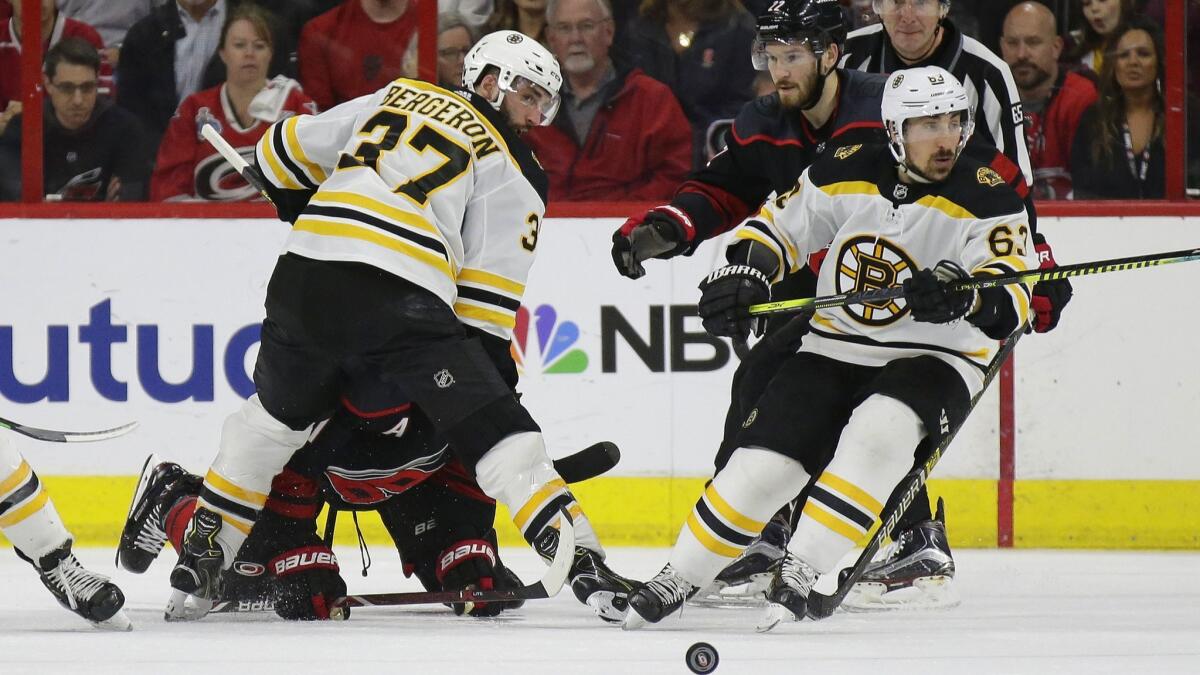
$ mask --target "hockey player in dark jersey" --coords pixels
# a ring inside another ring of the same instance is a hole
[[[803,173],[795,187],[767,204],[735,232],[728,256],[731,263],[701,281],[700,316],[710,334],[738,338],[752,329],[749,307],[767,298],[783,271],[807,265],[810,253],[828,248],[817,279],[820,296],[899,286],[903,294],[893,302],[852,304],[817,310],[801,347],[788,357],[742,424],[735,451],[695,505],[662,572],[630,594],[625,628],[636,628],[672,614],[747,544],[799,485],[813,484],[784,559],[776,565],[767,594],[770,605],[759,630],[806,616],[808,594],[819,575],[836,571],[836,564],[875,524],[919,445],[936,445],[959,428],[985,383],[984,373],[1004,339],[1030,321],[1032,290],[1018,283],[981,290],[955,290],[953,282],[972,276],[1016,273],[1037,267],[1027,212],[1021,199],[994,169],[961,154],[974,126],[966,89],[946,70],[930,67],[895,72],[886,83],[882,111],[890,143],[844,146],[822,156]]]
[[[230,568],[223,572],[218,602],[258,609],[274,609],[283,619],[330,619],[328,600],[347,594],[330,541],[317,535],[317,516],[324,504],[339,512],[375,511],[400,552],[406,576],[415,576],[428,591],[517,588],[522,582],[500,562],[494,528],[495,506],[436,433],[428,418],[412,404],[393,405],[396,399],[391,393],[359,389],[346,392],[337,411],[274,479],[266,506]],[[135,573],[145,572],[169,539],[177,551],[200,494],[203,477],[188,473],[179,465],[150,458],[144,467],[122,535],[117,558],[122,568]],[[631,583],[607,568],[600,553],[578,545],[568,578],[575,596],[607,621],[622,619]],[[480,331],[476,333],[507,382],[514,386],[518,377],[505,341]],[[453,604],[455,612],[491,617],[520,603]]]

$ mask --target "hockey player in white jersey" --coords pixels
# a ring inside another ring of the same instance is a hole
[[[83,567],[72,553],[73,538],[64,525],[45,487],[29,464],[4,436],[0,434],[0,529],[13,545],[17,555],[31,564],[37,570],[42,582],[62,606],[74,612],[99,628],[130,631],[131,624],[123,610],[124,597],[120,589],[107,578]]]
[[[468,336],[464,323],[509,340],[545,210],[546,176],[519,136],[533,126],[549,124],[558,108],[561,79],[558,63],[544,47],[515,31],[500,31],[482,38],[465,57],[463,92],[454,92],[423,82],[400,78],[371,95],[352,100],[319,115],[292,117],[271,127],[257,146],[256,160],[282,218],[295,223],[268,286],[261,345],[254,373],[256,394],[224,422],[218,454],[208,472],[171,581],[174,592],[167,608],[168,619],[202,616],[218,593],[222,569],[229,567],[265,503],[272,479],[307,439],[313,426],[337,408],[342,392],[352,385],[394,390],[396,403],[417,403],[487,495],[507,505],[520,532],[544,557],[554,553],[560,509],[572,514],[577,544],[602,552],[592,528],[561,477],[553,469],[538,426],[496,370],[477,339]],[[315,614],[323,619],[333,599],[327,589],[313,589]]]
[[[948,71],[931,67],[894,72],[886,82],[881,113],[890,143],[832,148],[804,172],[795,188],[771,202],[736,232],[726,265],[703,280],[699,312],[709,333],[744,338],[755,323],[746,308],[770,299],[770,285],[807,262],[810,253],[830,247],[818,273],[818,296],[902,285],[904,299],[875,305],[852,305],[816,311],[799,351],[784,363],[742,425],[738,447],[695,505],[662,572],[630,594],[627,629],[663,619],[704,586],[759,533],[765,522],[813,476],[817,476],[784,559],[776,564],[768,592],[769,616],[764,626],[805,616],[808,593],[819,574],[828,573],[877,520],[895,486],[911,467],[919,444],[934,446],[962,422],[999,342],[1030,318],[1030,289],[1020,284],[976,291],[953,291],[948,283],[968,276],[1022,271],[1037,267],[1024,203],[995,171],[960,154],[973,129],[972,111],[964,88]]]

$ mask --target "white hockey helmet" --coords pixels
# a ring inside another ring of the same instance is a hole
[[[974,129],[974,112],[964,86],[949,72],[936,65],[897,71],[888,76],[882,99],[881,117],[888,135],[891,152],[899,162],[904,163],[906,159],[904,123],[910,119],[960,111],[965,112],[957,153],[961,153]]]
[[[520,78],[545,90],[548,98],[540,105],[543,127],[551,123],[559,107],[562,78],[558,62],[546,48],[536,41],[516,31],[503,30],[488,34],[479,40],[465,56],[462,82],[463,88],[472,91],[488,66],[493,66],[499,70],[497,77],[500,94],[491,104],[499,111],[505,93],[514,91]]]

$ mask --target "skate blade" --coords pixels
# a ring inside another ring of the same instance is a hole
[[[153,470],[161,461],[156,454],[151,453],[144,463],[137,486],[133,495],[127,514],[126,520],[123,526],[122,536],[124,534],[124,528],[128,526],[136,506],[145,492],[149,482]],[[120,549],[118,548],[114,561],[115,565],[120,566]]]
[[[646,626],[647,622],[637,611],[631,608],[627,613],[622,624],[622,629],[627,631],[638,630]]]
[[[756,632],[761,633],[769,632],[782,622],[795,622],[799,620],[791,611],[781,605],[773,603],[769,603],[762,618],[755,628]]]
[[[127,632],[132,631],[132,624],[123,610],[118,610],[113,616],[103,621],[94,622],[90,622],[95,628],[108,631]]]
[[[715,582],[688,601],[690,605],[719,608],[735,608],[762,607],[767,604],[765,594],[771,579],[771,574],[752,575],[749,581],[742,584],[726,586],[720,582]]]
[[[205,616],[212,610],[214,603],[209,600],[190,595],[185,592],[175,589],[172,593],[164,613],[164,620],[170,622],[199,620]]]
[[[855,585],[842,603],[842,607],[851,612],[861,612],[928,609],[947,609],[955,607],[962,602],[954,586],[952,577],[940,575],[914,579],[910,587],[898,589],[889,592],[884,584],[873,582],[861,582]]]

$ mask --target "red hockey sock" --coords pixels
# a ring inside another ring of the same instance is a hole
[[[176,551],[180,550],[186,530],[196,506],[197,496],[186,496],[177,501],[175,505],[170,509],[165,520],[165,530],[169,540]]]

